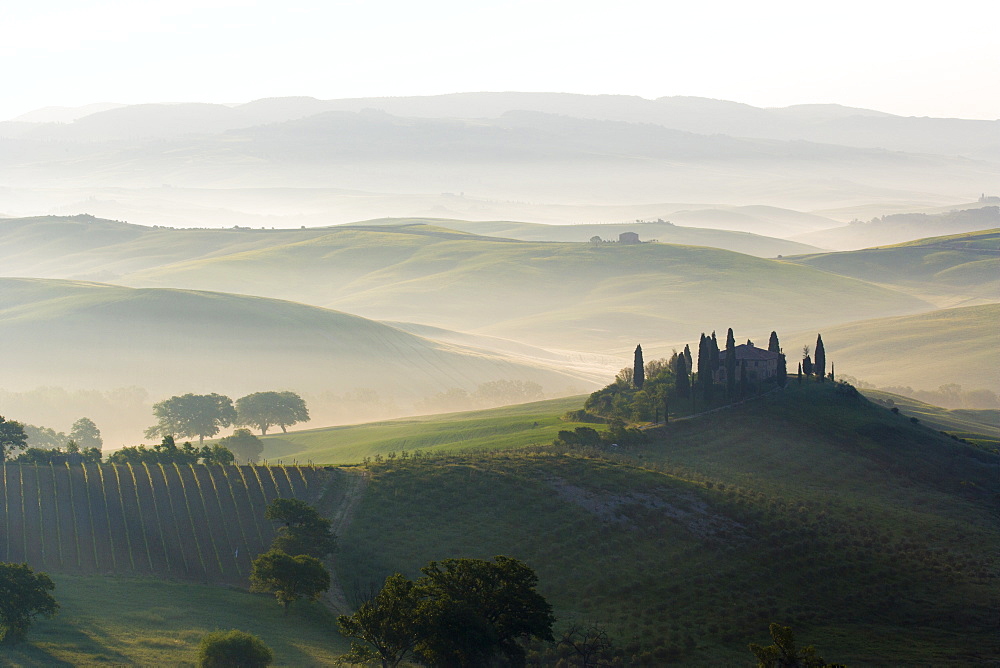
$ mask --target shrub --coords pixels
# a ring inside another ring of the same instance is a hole
[[[260,638],[249,633],[234,629],[227,631],[218,630],[209,633],[202,638],[199,649],[198,665],[203,668],[260,668],[270,665],[273,660],[272,652]]]

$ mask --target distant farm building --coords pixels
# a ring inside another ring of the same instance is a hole
[[[781,358],[780,354],[756,347],[751,344],[740,344],[735,347],[736,369],[736,380],[739,380],[740,367],[745,364],[748,381],[763,381],[776,377]],[[726,353],[724,349],[720,353],[720,364],[714,375],[716,382],[724,384],[727,380],[725,364]]]
[[[621,244],[637,244],[641,243],[638,234],[633,232],[624,232],[619,234],[618,242]]]

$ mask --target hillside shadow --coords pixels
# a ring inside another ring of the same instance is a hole
[[[127,665],[134,662],[131,658],[108,647],[86,633],[78,629],[61,625],[50,629],[40,628],[29,630],[29,639],[24,642],[10,645],[0,644],[0,665],[27,666],[60,666],[71,667],[84,663],[88,665],[102,664],[117,665]],[[61,659],[50,651],[46,646],[58,646],[60,656],[71,657],[72,661]]]

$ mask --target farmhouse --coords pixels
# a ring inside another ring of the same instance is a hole
[[[637,244],[641,243],[638,234],[633,232],[623,232],[619,234],[619,244]]]
[[[736,369],[737,379],[738,381],[741,365],[746,365],[747,380],[756,381],[762,381],[776,377],[781,358],[780,354],[756,347],[751,343],[735,345]],[[720,354],[720,361],[719,368],[713,373],[715,382],[723,384],[727,381],[725,362],[726,353],[723,349]]]

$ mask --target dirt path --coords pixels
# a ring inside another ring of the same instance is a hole
[[[339,505],[331,516],[331,527],[334,534],[339,539],[350,525],[367,486],[367,473],[341,470],[345,489]],[[347,600],[341,583],[337,577],[335,568],[331,573],[331,586],[324,598],[328,606],[337,614],[349,614],[353,611]]]

